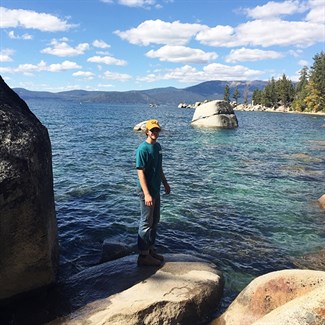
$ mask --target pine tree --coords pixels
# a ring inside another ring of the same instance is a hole
[[[239,96],[240,98],[240,94],[238,88],[237,86],[234,92],[233,97],[236,103],[237,106],[238,100]]]
[[[264,89],[264,92],[262,100],[262,105],[266,107],[275,107],[275,109],[278,105],[278,96],[276,87],[276,83],[274,79],[274,77],[272,77],[272,78],[268,83]]]
[[[308,96],[304,99],[307,106],[308,110],[317,112],[320,111],[325,111],[325,54],[323,51],[319,54],[316,54],[313,59],[314,59],[314,63],[311,68],[310,76],[308,85],[307,90],[308,88]]]
[[[304,66],[300,72],[300,76],[299,81],[296,86],[295,92],[295,96],[294,100],[292,104],[293,110],[294,110],[302,112],[306,109],[305,97],[306,98],[308,94],[307,92],[308,78],[308,70],[307,66]]]
[[[324,106],[324,101],[321,100],[321,94],[317,88],[316,85],[313,80],[310,80],[306,88],[307,88],[308,95],[306,97],[304,101],[306,104],[306,111],[311,112],[318,112],[323,110]]]
[[[308,83],[308,67],[306,66],[304,66],[299,73],[300,74],[299,81],[296,86],[296,93],[298,93],[304,90],[304,89]]]
[[[263,91],[259,89],[255,89],[253,92],[252,99],[253,105],[261,105],[262,101],[262,93]]]
[[[294,98],[294,88],[291,81],[287,78],[285,74],[283,74],[281,79],[279,79],[276,83],[276,89],[277,97],[279,102],[282,106],[287,107],[291,104]]]
[[[244,104],[247,105],[248,105],[248,99],[249,91],[249,87],[247,84],[244,90]]]
[[[230,100],[230,89],[228,84],[227,83],[224,89],[224,101],[228,102],[229,104]]]

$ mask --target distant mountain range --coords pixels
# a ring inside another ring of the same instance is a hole
[[[215,80],[205,82],[189,87],[182,89],[171,87],[150,89],[146,90],[117,92],[119,91],[94,91],[76,90],[60,92],[56,93],[40,91],[31,91],[21,88],[14,88],[14,90],[19,96],[25,100],[34,99],[59,100],[85,102],[121,104],[146,104],[165,105],[163,104],[177,105],[183,103],[191,104],[197,102],[201,102],[205,100],[223,99],[225,86],[228,84],[230,91],[230,95],[231,101],[234,92],[237,86],[240,96],[238,102],[244,102],[246,92],[249,101],[255,89],[263,89],[267,84],[267,82],[258,80],[252,81],[221,81]]]

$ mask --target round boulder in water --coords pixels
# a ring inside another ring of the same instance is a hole
[[[210,127],[223,128],[230,129],[238,127],[238,121],[233,109],[229,103],[225,101],[221,100],[212,100],[214,101],[207,102],[200,105],[196,107],[192,120],[191,125],[201,127]]]

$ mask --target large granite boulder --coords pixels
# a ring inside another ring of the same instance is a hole
[[[58,264],[58,247],[57,228],[53,189],[52,161],[50,140],[47,130],[29,109],[27,105],[15,92],[10,89],[0,76],[0,227],[0,300],[50,284],[55,280]]]
[[[233,109],[229,103],[225,101],[221,100],[214,100],[212,101],[206,102],[196,107],[192,120],[191,125],[201,127],[210,127],[223,128],[230,129],[238,127],[238,121]]]
[[[130,325],[157,324],[199,324],[208,319],[217,310],[222,296],[224,281],[222,274],[211,264],[206,261],[185,255],[165,255],[166,261],[162,268],[146,267],[136,267],[136,260],[137,256],[133,255],[88,269],[73,277],[67,285],[75,298],[73,302],[74,306],[84,306],[68,316],[54,320],[49,324],[106,324],[115,325],[126,324]]]
[[[325,272],[321,271],[303,270],[284,270],[282,271],[272,272],[254,279],[238,296],[225,312],[225,313],[211,323],[211,325],[259,325],[278,324],[276,325],[313,324],[318,325],[325,324]]]

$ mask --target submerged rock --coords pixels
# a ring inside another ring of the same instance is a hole
[[[254,279],[237,297],[225,312],[225,313],[211,323],[211,325],[248,325],[252,324],[257,325],[275,324],[279,325],[308,324],[325,324],[325,318],[324,310],[325,304],[325,272],[308,270],[284,270],[282,271],[272,272]]]
[[[318,200],[319,205],[321,209],[325,209],[325,194],[321,196]]]
[[[0,300],[50,284],[55,280],[58,266],[58,247],[57,228],[54,201],[52,167],[51,144],[47,130],[29,109],[26,103],[13,91],[6,85],[4,81],[0,78],[0,191],[0,280]]]
[[[110,261],[129,255],[134,252],[137,251],[137,244],[132,247],[127,246],[123,243],[116,242],[112,242],[108,240],[104,240],[102,248],[102,252],[101,256],[100,263],[102,263]]]
[[[196,107],[195,112],[193,116],[191,124],[192,126],[207,127],[228,128],[226,129],[237,128],[238,126],[238,121],[233,109],[229,103],[225,101],[219,100],[215,100],[208,102],[204,103]]]
[[[304,255],[299,258],[295,257],[292,262],[297,268],[304,269],[310,269],[322,271],[325,271],[325,248],[324,248],[317,251],[311,252]]]

